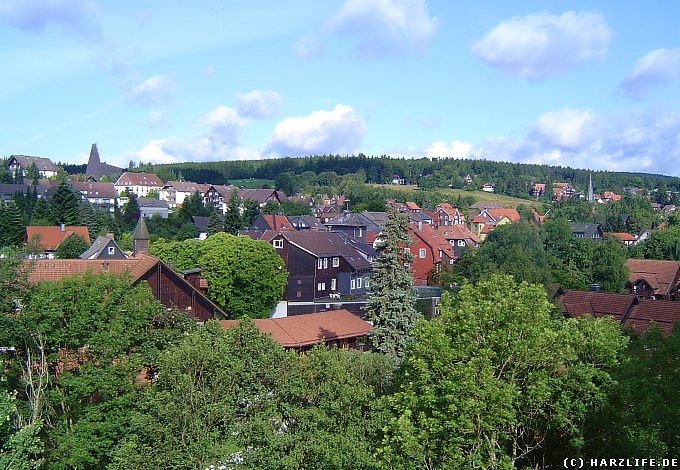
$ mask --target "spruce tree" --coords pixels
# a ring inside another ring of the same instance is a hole
[[[210,216],[207,231],[207,235],[209,236],[222,231],[224,227],[224,223],[222,219],[216,211],[213,211]]]
[[[43,197],[36,201],[34,210],[31,217],[31,225],[50,225],[53,219],[52,212],[49,204],[47,200]]]
[[[406,248],[410,243],[409,226],[407,216],[392,209],[384,228],[378,238],[380,244],[379,255],[375,260],[371,279],[369,299],[365,308],[369,320],[373,322],[373,328],[370,334],[370,338],[373,349],[390,357],[397,364],[401,362],[407,347],[412,341],[412,331],[420,316],[415,307],[416,295],[412,285],[413,280],[409,267],[414,258]]]
[[[62,181],[53,194],[50,199],[52,218],[53,223],[69,225],[78,225],[80,221],[79,212],[80,199],[78,194],[71,188],[70,188],[66,182]]]
[[[21,213],[14,201],[10,201],[7,203],[0,203],[0,247],[18,246],[23,243],[25,229],[25,225],[22,220]]]
[[[125,224],[131,227],[138,221],[140,214],[140,210],[136,194],[130,193],[128,196],[128,201],[124,209],[123,217]]]
[[[240,201],[237,190],[234,189],[231,194],[227,206],[227,210],[224,217],[224,231],[231,234],[237,234],[240,229],[243,228],[243,223],[240,208]]]

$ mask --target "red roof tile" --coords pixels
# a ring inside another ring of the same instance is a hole
[[[503,217],[507,217],[512,222],[520,221],[521,217],[517,210],[513,208],[493,208],[487,210],[487,213],[497,220]]]
[[[27,226],[26,228],[27,240],[35,239],[35,237],[39,237],[39,245],[41,249],[48,251],[55,251],[59,244],[71,235],[75,234],[81,237],[89,244],[91,243],[87,227],[81,226],[65,226],[63,231],[60,226]]]
[[[405,204],[408,209],[413,210],[418,210],[421,208],[414,202],[410,201],[406,201]]]
[[[150,269],[161,261],[150,255],[143,253],[136,258],[120,259],[98,260],[65,259],[61,260],[52,260],[44,259],[33,261],[26,261],[25,265],[29,270],[29,283],[37,283],[44,280],[51,281],[56,281],[68,276],[88,273],[96,274],[107,272],[118,274],[125,272],[129,272],[134,283]]]
[[[124,186],[128,187],[133,186],[147,186],[161,188],[165,185],[158,176],[152,173],[124,172],[115,183],[115,186]]]
[[[621,322],[630,311],[636,300],[636,296],[631,294],[618,294],[602,292],[596,292],[572,290],[567,290],[562,296],[558,297],[564,308],[564,313],[570,316],[580,316],[589,314],[595,317],[610,316]]]
[[[615,237],[625,242],[626,241],[636,241],[637,237],[628,233],[622,232],[609,232],[607,234]]]
[[[665,335],[669,335],[673,329],[673,325],[680,320],[680,302],[675,301],[653,300],[645,300],[636,305],[626,321],[624,326],[638,334],[645,332],[650,326],[652,322],[655,322]]]
[[[651,287],[656,289],[655,294],[660,295],[667,295],[672,288],[676,285],[680,276],[680,262],[676,261],[660,260],[632,259],[628,259],[625,264],[629,271],[629,281],[632,285],[643,278]]]
[[[263,218],[268,225],[271,230],[295,230],[294,228],[286,216],[281,214],[263,214]]]
[[[282,318],[262,319],[253,320],[260,331],[270,333],[273,339],[286,347],[301,347],[313,345],[325,341],[331,341],[358,337],[368,334],[372,328],[371,324],[359,318],[346,309],[292,316]],[[223,320],[219,323],[226,329],[235,325],[239,320]]]

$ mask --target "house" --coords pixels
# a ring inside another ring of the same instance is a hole
[[[288,349],[307,350],[320,343],[324,343],[331,346],[364,350],[368,350],[367,334],[372,330],[372,325],[344,309],[305,314],[281,318],[256,319],[252,320],[261,333],[267,333],[271,334],[272,339]],[[221,320],[220,324],[227,330],[239,322],[239,320]]]
[[[631,246],[637,244],[637,237],[628,233],[624,232],[609,232],[604,235],[609,235],[615,237],[623,242],[626,247]]]
[[[124,172],[117,180],[114,184],[117,194],[119,195],[123,192],[133,193],[138,197],[146,197],[152,191],[160,192],[163,188],[164,184],[157,175],[148,173],[128,172]]]
[[[631,330],[637,334],[640,335],[647,331],[653,323],[659,328],[664,336],[670,335],[673,331],[674,327],[680,320],[680,302],[660,300],[653,301],[649,300],[643,300],[637,304],[624,322],[624,328]]]
[[[637,296],[642,299],[667,300],[675,301],[680,300],[678,293],[680,281],[680,262],[676,261],[661,260],[633,259],[629,259],[624,263],[629,272],[628,281],[625,286],[628,292]]]
[[[342,209],[336,206],[324,206],[323,205],[315,207],[315,217],[323,224],[327,224],[331,220],[340,215],[343,211]]]
[[[305,231],[286,230],[288,231],[266,231],[259,238],[270,243],[283,260],[289,274],[284,299],[290,302],[307,303],[307,311],[296,310],[298,314],[316,310],[312,303],[328,304],[342,296],[351,297],[365,296],[370,283],[369,278],[373,265],[352,244],[348,243],[338,234],[333,232]]]
[[[25,177],[28,170],[34,164],[41,178],[47,179],[55,177],[60,169],[49,158],[21,155],[11,155],[7,163],[9,172],[14,175],[20,174],[21,176]]]
[[[553,196],[553,200],[558,201],[562,199],[571,197],[575,194],[575,190],[573,186],[569,183],[565,182],[554,182],[552,188]]]
[[[27,184],[0,184],[0,202],[7,202],[13,199],[13,196],[18,193],[26,193],[31,191],[31,186]]]
[[[478,201],[470,206],[471,211],[476,211],[474,212],[479,213],[484,210],[488,209],[499,208],[504,208],[503,204],[498,202],[484,201]]]
[[[473,232],[479,236],[481,236],[482,232],[484,231],[485,227],[490,226],[492,227],[494,222],[490,217],[481,215],[476,215],[471,218],[470,222]]]
[[[481,190],[486,192],[493,193],[495,192],[495,186],[492,184],[487,182],[482,186]]]
[[[212,302],[199,290],[159,259],[144,253],[140,253],[134,257],[126,259],[115,259],[39,260],[26,263],[26,267],[29,272],[28,281],[33,284],[43,281],[55,281],[67,276],[82,275],[86,273],[99,274],[104,273],[129,274],[132,286],[142,282],[147,282],[154,297],[167,308],[174,308],[185,311],[190,316],[200,321],[205,321],[215,318],[225,318],[226,314]]]
[[[84,239],[87,244],[91,243],[87,227],[83,226],[67,226],[63,224],[56,226],[26,226],[26,237],[27,241],[36,243],[40,250],[44,252],[43,258],[53,259],[58,246],[71,235],[77,235]]]
[[[79,256],[80,259],[88,260],[105,259],[127,259],[127,256],[117,244],[114,239],[113,234],[106,234],[108,235],[98,237],[91,246],[91,247]]]
[[[227,212],[227,204],[232,192],[238,189],[232,186],[216,185],[209,185],[208,189],[205,191],[203,199],[204,205],[213,207],[217,211],[223,214]]]
[[[86,169],[86,175],[92,177],[95,181],[99,181],[105,176],[111,179],[117,179],[123,171],[124,169],[113,166],[101,161],[96,143],[93,143],[91,147],[90,153]]]
[[[382,213],[365,211],[361,213],[356,213],[346,211],[324,223],[328,229],[334,231],[340,231],[359,241],[366,243],[372,243],[383,228],[384,221],[387,221],[387,213]]]
[[[302,215],[298,216],[287,216],[288,220],[295,230],[318,230],[324,231],[328,230],[319,220],[314,217],[306,215]]]
[[[530,192],[530,195],[536,198],[538,198],[544,195],[546,191],[546,184],[544,183],[534,183]]]
[[[282,214],[264,214],[260,212],[255,220],[249,229],[250,230],[263,232],[269,230],[295,230],[295,229],[286,216]]]
[[[620,201],[622,198],[622,196],[611,191],[604,191],[602,195],[602,200],[606,203],[613,201]]]
[[[411,211],[416,212],[421,210],[420,206],[418,206],[418,204],[412,201],[406,201],[404,204],[406,209],[409,211]]]
[[[464,250],[478,247],[480,242],[480,237],[471,231],[464,225],[454,225],[452,226],[441,226],[437,229],[437,233],[450,245],[453,253],[453,259],[457,259],[461,255]]]
[[[196,227],[198,231],[198,239],[203,240],[207,238],[208,234],[208,229],[210,221],[210,217],[206,216],[192,216],[192,222]]]
[[[272,189],[249,189],[239,188],[237,189],[239,197],[242,201],[251,200],[258,202],[260,207],[264,206],[267,202],[271,201],[279,203],[279,204],[287,200],[286,195],[282,192]]]
[[[521,220],[521,217],[518,211],[514,208],[490,208],[482,211],[480,215],[488,217],[491,219],[494,225],[500,225],[501,220],[505,217],[511,222],[517,222]]]
[[[592,224],[572,223],[572,236],[577,238],[598,239],[603,238],[603,233],[600,224]]]
[[[675,212],[676,210],[676,206],[672,204],[665,204],[661,210],[661,211],[668,215],[669,215]]]
[[[437,205],[434,211],[433,220],[435,226],[445,226],[465,224],[465,217],[458,208],[452,206],[448,203],[442,203]]]
[[[75,181],[71,183],[74,190],[78,191],[82,196],[86,200],[93,206],[109,212],[113,212],[117,195],[114,185],[114,183],[87,181],[79,182]]]
[[[472,183],[473,179],[473,178],[469,173],[463,178],[465,185],[469,185]]]
[[[175,208],[182,205],[185,199],[196,192],[200,194],[201,198],[205,199],[205,193],[210,189],[211,185],[182,181],[168,181],[159,192],[159,199],[167,202],[169,208]]]
[[[138,206],[139,204],[140,215],[145,218],[149,218],[155,215],[159,216],[162,218],[168,218],[169,212],[169,206],[167,201],[152,198],[140,197],[137,200]]]
[[[409,267],[413,276],[415,286],[423,286],[428,285],[428,280],[433,273],[441,269],[442,264],[452,264],[456,257],[453,249],[450,243],[436,230],[428,225],[422,225],[410,224],[410,245],[403,248],[412,254],[414,259]]]
[[[405,184],[405,180],[402,176],[397,173],[394,173],[392,177],[391,183],[395,185],[403,185]]]

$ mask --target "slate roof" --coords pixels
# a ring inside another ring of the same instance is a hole
[[[102,162],[101,162],[96,142],[91,147],[90,155],[86,169],[86,174],[98,180],[105,176],[118,176],[124,169]]]
[[[667,295],[678,282],[680,275],[680,261],[635,259],[627,259],[625,264],[629,271],[629,275],[628,280],[632,285],[643,278],[655,291],[656,295]]]
[[[122,186],[126,187],[137,186],[146,186],[162,188],[164,185],[160,178],[155,174],[139,172],[124,172],[115,183],[115,186]]]
[[[210,217],[206,216],[192,216],[192,221],[197,228],[200,233],[207,233],[210,219]]]
[[[299,230],[302,228],[305,229],[327,230],[327,228],[322,224],[314,217],[306,215],[300,216],[288,216],[288,219],[293,227]]]
[[[345,211],[327,222],[326,225],[331,226],[366,227],[366,231],[377,232],[381,231],[384,224],[388,217],[387,213],[379,212],[372,212],[366,211],[359,213]]]
[[[211,185],[184,181],[167,181],[164,186],[163,189],[173,188],[175,191],[192,193],[197,191],[200,193],[204,193],[208,191]]]
[[[631,294],[619,294],[603,292],[597,292],[573,290],[566,290],[564,294],[558,297],[563,306],[563,312],[567,315],[573,317],[578,317],[588,314],[594,317],[610,316],[616,319],[617,321],[622,322],[630,312],[636,302],[636,296]]]
[[[590,224],[576,223],[572,223],[571,227],[572,231],[572,235],[579,233],[583,233],[584,234],[583,238],[594,238],[594,236],[599,230],[601,234],[600,224]]]
[[[671,335],[675,323],[680,321],[680,302],[676,301],[654,300],[643,300],[635,307],[624,323],[624,327],[632,330],[638,334],[643,334],[650,326],[653,321],[661,329],[664,335]]]
[[[26,170],[34,163],[39,171],[50,171],[57,172],[59,169],[49,158],[32,156],[20,155],[10,155],[10,161],[12,158],[16,159],[23,169]]]
[[[27,184],[0,184],[0,195],[5,194],[14,194],[20,192],[26,192],[31,186]]]
[[[91,243],[87,227],[81,226],[65,226],[63,231],[59,225],[55,226],[26,226],[27,241],[39,236],[39,245],[42,250],[49,251],[54,251],[61,243],[63,241],[71,235],[76,234],[85,240],[87,244]]]
[[[117,197],[117,194],[113,183],[84,181],[86,182],[74,182],[71,183],[73,188],[83,194],[87,198],[106,198],[113,199]]]
[[[272,198],[277,199],[282,201],[286,199],[284,194],[273,189],[251,189],[237,188],[238,194],[243,201],[248,199],[256,201],[260,203],[265,203],[268,199]],[[229,191],[229,195],[232,193]]]
[[[260,319],[252,320],[262,333],[270,333],[273,339],[285,347],[292,348],[309,346],[326,341],[331,341],[354,338],[366,335],[372,328],[371,324],[359,318],[347,310],[338,310],[291,316],[282,318]],[[221,320],[220,323],[226,330],[237,324],[239,320]]]
[[[137,224],[132,234],[132,240],[149,240],[150,236],[145,221],[144,217],[140,217]]]
[[[149,198],[139,197],[137,200],[139,207],[156,208],[168,209],[169,206],[167,201],[153,198]]]
[[[112,241],[115,245],[115,241],[113,239],[106,236],[99,236],[87,250],[78,257],[81,259],[86,260],[92,258],[98,258],[103,251]],[[117,248],[120,250],[120,247]]]

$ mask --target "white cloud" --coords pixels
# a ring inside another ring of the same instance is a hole
[[[612,35],[603,15],[597,12],[570,11],[557,16],[546,13],[539,13],[513,17],[500,23],[473,45],[472,49],[482,60],[509,73],[532,79],[543,79],[571,69],[581,64],[597,61],[605,57]]]
[[[473,148],[472,144],[458,140],[454,140],[450,145],[443,141],[432,143],[425,151],[426,158],[434,158],[438,157],[449,158],[458,158],[456,159],[468,158]]]
[[[235,98],[236,107],[240,116],[264,119],[276,116],[280,111],[283,104],[283,99],[278,93],[271,91],[263,91],[253,90],[252,92],[244,94],[237,94]]]
[[[301,37],[296,44],[296,55],[305,58],[316,57],[323,52],[325,39],[330,35],[349,38],[354,44],[355,54],[362,59],[380,58],[424,51],[438,28],[439,20],[429,14],[426,0],[346,0],[339,10],[325,23],[320,33]]]
[[[234,109],[224,106],[219,106],[205,114],[200,123],[208,128],[203,134],[186,139],[171,137],[151,140],[139,151],[135,153],[134,158],[139,161],[158,163],[168,163],[190,161],[198,161],[248,159],[259,158],[259,153],[240,147],[240,131],[247,124]]]
[[[644,98],[653,87],[667,84],[676,79],[680,74],[680,48],[668,49],[655,49],[637,60],[633,69],[630,73],[621,83],[621,88],[625,93],[634,98]]]
[[[64,28],[90,37],[100,35],[99,15],[95,3],[91,0],[2,0],[0,4],[0,19],[8,22],[19,28],[35,32],[42,31],[50,25],[58,25]]]
[[[145,80],[130,87],[126,93],[125,99],[129,103],[144,105],[161,105],[166,104],[171,100],[175,87],[174,79],[167,75],[160,74],[149,77]]]
[[[302,117],[289,117],[279,122],[276,126],[265,152],[285,156],[295,156],[317,154],[351,154],[357,150],[366,132],[366,124],[353,108],[339,103],[332,111],[321,110]]]
[[[566,109],[544,113],[522,138],[498,138],[488,139],[479,147],[474,148],[471,153],[475,156],[495,160],[556,165],[617,171],[640,171],[678,175],[680,167],[676,164],[680,159],[680,113],[655,109],[633,114],[601,117],[591,110]],[[565,120],[564,125],[559,122],[561,115]]]

